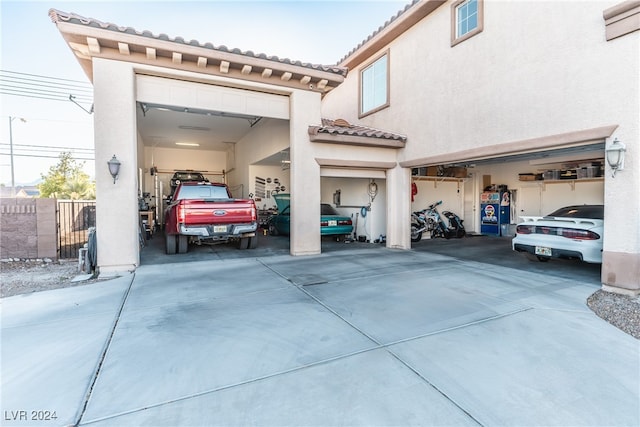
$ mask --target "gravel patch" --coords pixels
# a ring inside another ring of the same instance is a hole
[[[49,259],[37,259],[27,260],[9,259],[11,260],[0,260],[0,298],[42,291],[90,284],[103,279],[93,278],[78,270],[78,260],[67,260],[53,261]],[[73,281],[77,276],[85,276],[87,280]]]
[[[638,339],[640,339],[640,296],[632,297],[604,291],[599,289],[587,299],[587,305],[598,316],[612,325]]]
[[[1,260],[0,265],[0,298],[47,290],[86,285],[97,281],[109,279],[90,278],[80,281],[73,281],[77,276],[86,275],[78,269],[77,260],[66,260],[54,261],[47,259],[39,259],[37,260]],[[587,305],[598,316],[619,329],[640,340],[640,296],[632,297],[599,290],[587,298]]]

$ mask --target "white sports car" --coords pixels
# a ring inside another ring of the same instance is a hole
[[[517,225],[516,234],[512,241],[512,247],[514,251],[531,253],[536,256],[538,260],[544,262],[554,258],[561,258],[578,259],[590,263],[602,263],[604,212],[604,205],[578,205],[574,206],[563,207],[544,217],[523,217],[523,222]]]

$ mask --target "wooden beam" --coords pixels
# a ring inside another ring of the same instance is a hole
[[[225,74],[229,72],[229,68],[230,64],[228,61],[221,61],[220,66],[220,72]]]
[[[100,46],[99,41],[95,38],[91,37],[87,37],[87,43],[89,50],[89,52],[95,54],[99,54],[101,49]]]
[[[301,84],[304,85],[308,84],[311,80],[311,77],[309,76],[305,76],[301,78],[300,81]]]
[[[156,58],[156,49],[154,48],[146,47],[146,58],[149,60],[155,60]]]
[[[292,77],[292,73],[290,72],[286,72],[282,74],[281,79],[283,81],[289,81]]]
[[[262,73],[262,77],[265,78],[267,78],[271,77],[273,70],[269,68],[265,68]]]
[[[177,52],[173,52],[172,55],[172,61],[173,63],[178,65],[182,63],[182,54]]]
[[[243,75],[247,75],[251,73],[252,69],[252,66],[248,65],[244,65],[242,68],[241,72]]]
[[[207,64],[207,58],[205,57],[198,57],[197,64],[198,67],[201,68],[206,68]]]
[[[127,43],[118,42],[118,46],[120,54],[126,55],[130,55],[129,46],[129,44]]]

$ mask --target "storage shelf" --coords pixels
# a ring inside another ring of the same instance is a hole
[[[548,184],[569,184],[574,191],[576,182],[577,183],[596,182],[600,182],[604,181],[604,177],[595,177],[593,178],[567,179],[557,180],[551,180],[529,181],[532,182],[537,182],[542,184],[543,188]]]
[[[460,184],[468,179],[468,178],[445,177],[443,176],[412,176],[412,181],[429,181],[434,183],[434,188],[436,188],[439,182],[454,182],[458,183],[458,189]]]

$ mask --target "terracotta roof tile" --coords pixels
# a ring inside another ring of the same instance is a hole
[[[310,127],[310,132],[319,133],[324,133],[332,135],[341,135],[363,137],[377,138],[397,141],[406,142],[407,138],[406,136],[369,127],[351,124],[343,119],[338,119],[334,120],[323,118],[321,126],[316,126]]]
[[[400,10],[375,31],[371,34],[354,48],[350,51],[342,58],[338,61],[338,65],[370,40],[385,29],[416,4],[421,0],[412,0],[411,3],[407,4],[404,8]]]
[[[185,41],[183,37],[171,37],[163,33],[156,35],[147,30],[140,32],[131,27],[122,27],[115,24],[102,22],[92,18],[88,18],[72,13],[65,12],[50,8],[49,15],[53,23],[65,22],[97,28],[160,40],[214,50],[222,52],[237,54],[302,67],[332,73],[346,77],[348,70],[343,67],[306,63],[285,58],[280,58],[276,56],[269,56],[263,53],[255,53],[251,51],[245,51],[235,48],[229,48],[223,45],[215,46],[211,43],[201,43],[196,40]]]

